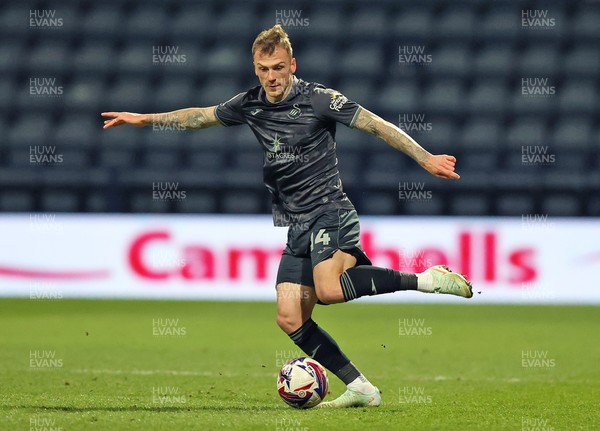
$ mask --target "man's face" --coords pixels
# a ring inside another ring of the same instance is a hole
[[[273,103],[277,103],[286,97],[292,83],[292,76],[296,69],[296,63],[295,58],[291,58],[287,51],[281,47],[277,46],[272,54],[270,55],[256,51],[254,57],[255,73],[266,93],[268,100]]]

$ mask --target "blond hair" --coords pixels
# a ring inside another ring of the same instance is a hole
[[[254,57],[256,51],[269,55],[273,54],[277,46],[282,48],[287,51],[291,58],[293,56],[293,52],[290,40],[288,35],[282,27],[278,23],[271,28],[264,30],[257,36],[252,46],[252,56]]]

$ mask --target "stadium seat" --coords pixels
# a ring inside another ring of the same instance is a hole
[[[480,193],[478,194],[460,195],[453,199],[451,202],[450,210],[452,214],[468,216],[485,215],[489,213],[489,194],[485,193]]]
[[[567,75],[570,77],[590,78],[597,77],[600,72],[600,53],[592,44],[587,46],[579,46],[575,47],[569,52],[565,53],[566,56],[562,62],[563,71],[563,75]]]
[[[81,210],[77,194],[73,192],[61,190],[50,190],[43,194],[41,200],[41,210],[45,212],[76,212]]]
[[[580,204],[577,198],[571,195],[552,195],[554,196],[549,196],[544,199],[542,205],[542,213],[548,215],[548,217],[573,216],[580,214]]]
[[[397,214],[399,205],[397,193],[389,192],[381,192],[373,191],[365,193],[359,198],[361,205],[361,207],[369,209],[369,213],[379,215],[390,215]]]
[[[176,206],[179,211],[183,213],[214,213],[218,212],[218,204],[214,194],[210,193],[193,190],[188,193],[185,199],[176,202]]]
[[[221,203],[223,211],[227,213],[240,214],[253,214],[262,212],[263,205],[259,197],[256,193],[245,191],[232,191],[224,194]]]
[[[448,10],[438,18],[438,25],[436,25],[437,35],[439,40],[459,41],[463,43],[468,42],[473,38],[476,21],[476,13],[473,8],[458,6]]]
[[[503,80],[496,80],[484,79],[476,82],[469,93],[466,102],[468,112],[472,115],[485,114],[499,116],[504,115],[508,108],[507,85]]]
[[[29,212],[34,210],[34,197],[32,193],[27,191],[8,191],[0,193],[0,212]]]
[[[575,80],[571,81],[567,81],[558,91],[559,105],[561,112],[565,114],[588,114],[597,112],[598,104],[596,97],[597,86],[590,80]]]
[[[502,216],[519,216],[530,214],[534,214],[536,211],[534,202],[531,194],[503,194],[496,201],[496,209],[495,213]]]

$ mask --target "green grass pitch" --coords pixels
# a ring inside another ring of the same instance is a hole
[[[357,303],[316,308],[315,320],[332,334],[355,363],[382,390],[383,404],[380,408],[334,410],[296,410],[285,406],[275,391],[275,376],[279,365],[299,351],[275,324],[275,303],[46,300],[0,299],[0,430],[295,430],[553,430],[599,429],[600,424],[600,308],[591,307],[428,305]],[[343,392],[343,385],[331,374],[329,400]]]

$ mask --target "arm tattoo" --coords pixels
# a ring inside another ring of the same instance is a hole
[[[188,108],[165,113],[155,114],[151,114],[150,119],[152,124],[164,126],[169,126],[183,128],[187,129],[198,130],[206,128],[219,124],[214,114],[214,107],[209,107],[205,108]]]
[[[376,115],[363,108],[358,116],[354,127],[364,131],[377,137],[384,140],[387,144],[396,149],[403,152],[422,165],[431,155],[406,133],[394,125],[382,119]]]

